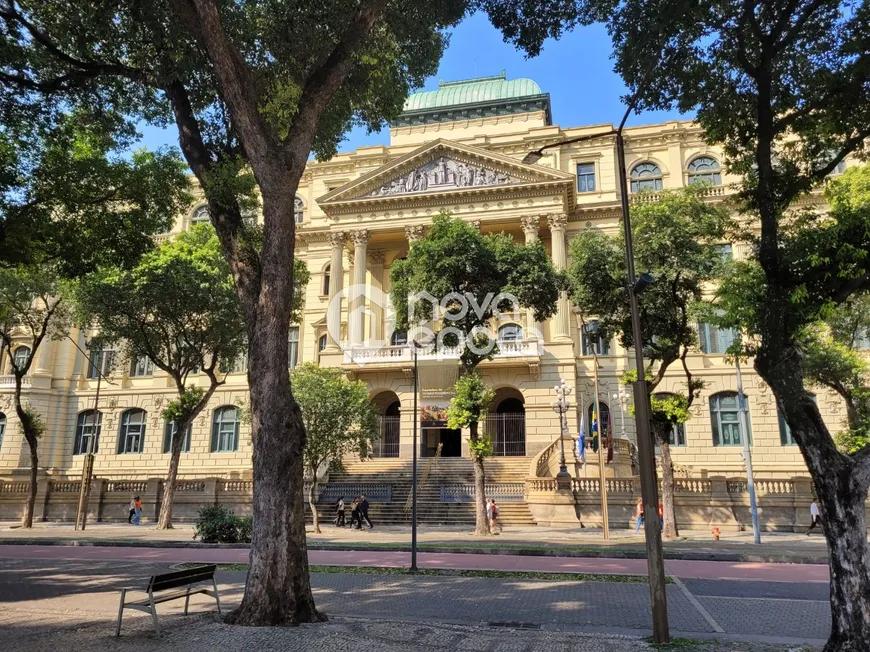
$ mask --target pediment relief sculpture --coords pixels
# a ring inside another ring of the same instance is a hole
[[[391,196],[427,192],[434,192],[462,188],[504,185],[521,182],[521,180],[502,171],[495,170],[481,165],[455,160],[445,156],[439,156],[405,174],[397,177],[368,193],[369,197]]]

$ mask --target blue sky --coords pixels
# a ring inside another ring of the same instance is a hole
[[[603,26],[597,25],[577,29],[564,35],[559,41],[548,40],[540,56],[529,60],[502,40],[501,34],[491,25],[485,15],[477,14],[466,20],[453,30],[450,43],[436,75],[426,81],[424,90],[437,89],[439,80],[450,81],[498,74],[505,69],[508,79],[527,77],[537,82],[544,92],[550,93],[554,123],[565,127],[618,122],[624,110],[620,98],[626,91],[620,78],[612,69],[610,40]],[[350,132],[340,147],[341,151],[353,150],[359,146],[389,143],[389,131],[386,127],[379,133],[366,134],[364,129],[356,129]],[[176,131],[143,127],[143,143],[150,148],[177,144]],[[647,112],[630,118],[628,125],[647,124],[682,117],[676,112]]]

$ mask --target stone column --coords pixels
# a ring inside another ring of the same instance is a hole
[[[527,216],[521,218],[521,223],[524,234],[525,242],[527,245],[535,243],[539,240],[539,234],[540,220],[539,216]],[[543,332],[543,324],[540,322],[533,322],[534,328],[540,335],[540,341],[544,341]],[[533,310],[528,310],[528,322],[531,323],[534,318],[533,314]],[[524,337],[528,339],[532,339],[533,333],[524,333]]]
[[[380,301],[373,300],[370,305],[371,311],[370,339],[375,342],[383,342],[384,338],[384,307]],[[373,288],[383,291],[385,252],[382,250],[376,250],[369,253],[369,262]]]
[[[338,297],[343,289],[343,255],[346,232],[330,232],[329,239],[332,248],[331,253],[329,295],[329,302],[327,314],[327,349],[335,352],[339,347],[339,341],[341,329],[341,301]]]
[[[354,257],[352,282],[353,288],[349,298],[349,317],[348,324],[350,345],[355,346],[363,345],[365,322],[365,302],[366,296],[363,289],[366,282],[367,256],[367,245],[370,235],[369,229],[353,231],[351,235],[354,245]]]
[[[539,235],[540,218],[537,216],[521,217],[521,222],[526,244],[531,244],[539,240],[538,233]]]
[[[552,214],[547,217],[551,233],[552,245],[552,256],[555,267],[560,270],[565,270],[567,266],[567,254],[566,237],[567,215],[563,214]],[[562,292],[558,301],[558,310],[553,322],[553,341],[570,342],[570,306],[566,291]]]

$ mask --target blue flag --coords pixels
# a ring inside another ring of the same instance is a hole
[[[577,441],[577,448],[578,458],[585,464],[585,427],[584,418],[581,414],[579,429],[579,433]]]

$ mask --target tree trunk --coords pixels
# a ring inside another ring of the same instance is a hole
[[[674,472],[670,449],[669,438],[666,432],[664,436],[656,430],[655,435],[658,440],[661,453],[662,477],[661,485],[662,489],[661,496],[663,512],[663,519],[662,538],[669,541],[677,539],[679,535],[675,515],[675,487]]]
[[[474,467],[475,507],[475,529],[474,534],[484,536],[490,534],[489,525],[486,512],[486,493],[485,488],[486,480],[484,464],[484,456],[476,454],[472,451],[472,459]],[[473,422],[469,424],[470,432],[470,438],[472,442],[477,443],[479,439],[478,432],[478,422]]]
[[[320,534],[321,532],[315,498],[317,491],[316,468],[313,473],[313,477],[314,479],[309,486],[308,497],[309,504],[312,514],[313,524],[315,533]]]
[[[830,584],[830,599],[832,626],[830,637],[825,647],[825,652],[864,652],[870,649],[870,551],[867,540],[865,504],[870,484],[870,473],[866,467],[868,460],[857,461],[854,456],[847,456],[837,450],[815,403],[804,389],[800,352],[791,344],[784,345],[775,336],[768,339],[775,346],[761,347],[755,361],[756,369],[773,390],[779,408],[797,441],[813,480],[818,495],[829,552]],[[782,346],[781,352],[773,353],[776,345]]]
[[[164,484],[160,513],[157,529],[171,529],[173,525],[171,521],[177,482],[177,476],[180,459],[181,450],[187,429],[193,421],[193,416],[181,424],[177,426],[175,435],[172,440],[170,464],[166,480]]]
[[[249,569],[242,603],[227,618],[227,622],[249,626],[282,625],[326,620],[316,609],[310,585],[305,528],[303,454],[306,436],[299,406],[293,397],[287,365],[288,337],[293,291],[293,200],[295,187],[260,181],[266,229],[258,283],[238,278],[236,283],[244,313],[249,343],[249,384],[251,407],[252,466],[254,487],[252,504],[253,528]]]
[[[854,486],[830,475],[815,480],[820,499],[824,531],[829,550],[830,594],[832,625],[830,637],[824,649],[825,652],[865,652],[870,650],[870,558],[866,530],[865,505],[868,489]]]
[[[15,374],[16,387],[14,396],[16,413],[20,422],[22,431],[30,450],[30,481],[27,498],[21,524],[22,528],[32,529],[37,491],[38,461],[38,433],[34,432],[33,424],[23,407],[21,399],[21,391],[22,375]]]

